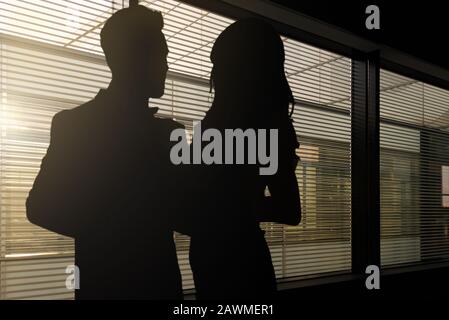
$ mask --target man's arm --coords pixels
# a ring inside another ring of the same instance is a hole
[[[82,178],[83,173],[78,162],[79,150],[74,146],[73,141],[70,137],[70,130],[67,126],[71,120],[65,116],[66,112],[64,111],[55,115],[52,122],[50,144],[46,154],[42,161],[41,168],[36,178],[33,186],[26,201],[27,217],[33,223],[47,229],[67,236],[74,237],[79,229],[83,226],[88,215],[85,204],[91,202],[89,199],[83,199],[87,193],[82,191],[90,187],[87,185],[83,185]]]

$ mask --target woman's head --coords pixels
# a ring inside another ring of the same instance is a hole
[[[211,53],[211,59],[213,66],[211,77],[211,84],[215,90],[216,99],[240,101],[246,105],[243,111],[240,103],[226,105],[226,109],[240,108],[240,110],[226,110],[241,113],[257,111],[265,113],[270,112],[288,113],[289,103],[293,103],[293,96],[285,76],[284,66],[285,54],[282,40],[279,35],[271,25],[259,19],[244,19],[234,23],[224,30],[216,40]]]

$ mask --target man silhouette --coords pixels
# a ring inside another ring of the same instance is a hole
[[[108,88],[100,91],[94,99],[74,109],[60,112],[52,119],[50,145],[27,201],[27,216],[31,222],[55,232],[75,238],[75,260],[80,272],[80,289],[76,291],[76,299],[181,299],[181,278],[177,260],[173,235],[173,208],[169,207],[174,190],[172,165],[170,161],[170,133],[181,126],[172,120],[156,119],[154,115],[157,109],[148,107],[148,99],[163,96],[167,68],[167,45],[162,31],[163,21],[161,14],[136,4],[134,0],[131,7],[118,11],[106,22],[101,34],[101,43],[108,64],[112,72],[112,79]]]

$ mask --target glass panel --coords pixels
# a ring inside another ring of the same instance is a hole
[[[108,17],[122,7],[122,1],[20,0],[1,0],[0,5],[0,81],[1,86],[0,125],[0,195],[0,298],[71,298],[73,294],[64,288],[62,268],[73,262],[73,241],[30,224],[25,216],[25,200],[40,166],[41,160],[48,148],[51,120],[56,112],[75,107],[93,98],[98,90],[107,86],[110,80],[110,72],[104,60],[99,41],[99,33]],[[351,60],[347,58],[283,36],[285,45],[287,77],[298,102],[292,119],[302,147],[297,151],[301,158],[297,168],[304,218],[303,222],[295,228],[268,223],[264,226],[278,277],[319,276],[326,272],[348,272],[351,267],[351,182],[350,159]],[[201,120],[211,103],[208,80],[211,68],[209,56],[214,40],[233,20],[174,0],[146,0],[139,3],[162,12],[164,19],[164,30],[170,50],[168,60],[170,68],[164,97],[150,101],[151,105],[159,107],[159,116],[174,118],[185,125],[191,138],[193,121]],[[192,288],[193,284],[188,259],[188,237],[177,234],[176,241],[185,289]]]
[[[448,168],[441,165],[449,163],[449,91],[381,69],[380,113],[381,117],[380,133],[381,213],[381,258],[383,267],[401,264],[429,263],[449,260],[449,240],[447,231],[449,226],[448,199],[444,192],[448,190],[449,176]]]

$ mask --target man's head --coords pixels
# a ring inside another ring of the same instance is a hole
[[[101,44],[108,64],[112,72],[113,79],[123,85],[130,86],[142,96],[157,98],[162,96],[164,92],[166,74],[168,69],[167,62],[167,58],[168,50],[165,38],[162,32],[163,24],[163,19],[160,13],[139,5],[134,5],[129,8],[123,9],[117,12],[107,20],[101,32]]]

